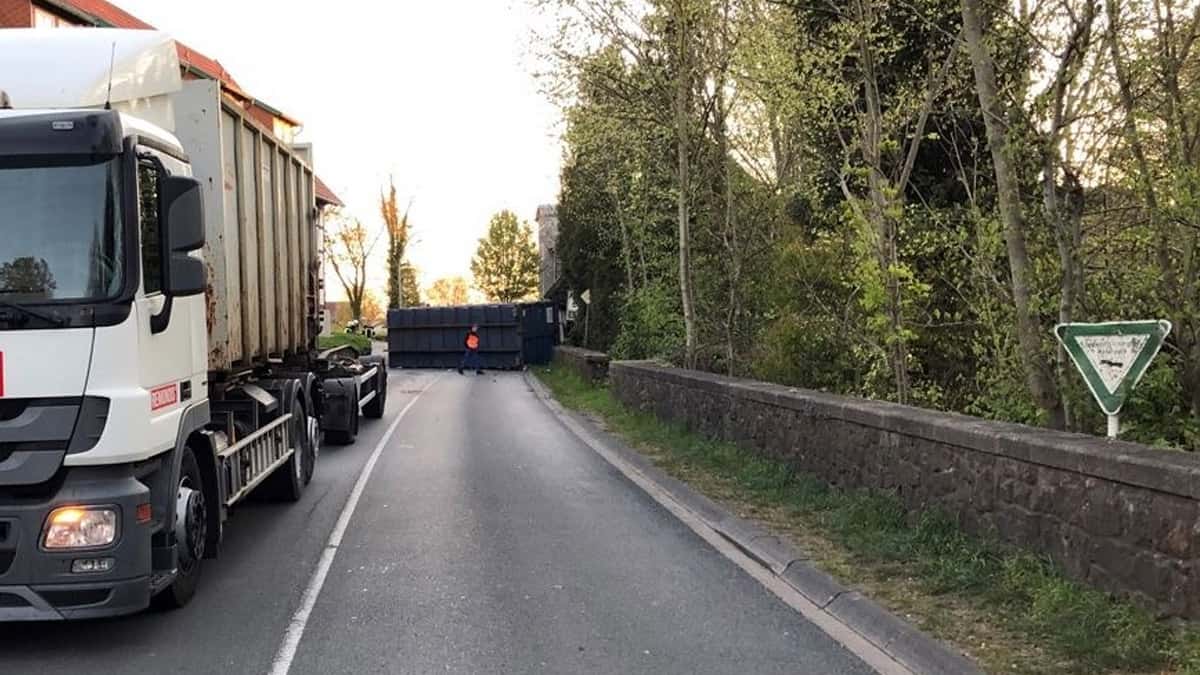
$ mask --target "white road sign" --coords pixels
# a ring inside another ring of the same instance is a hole
[[[1061,324],[1055,328],[1055,334],[1074,362],[1101,408],[1110,418],[1110,435],[1116,434],[1116,417],[1128,396],[1141,378],[1158,352],[1171,329],[1169,321],[1128,321],[1122,322]]]

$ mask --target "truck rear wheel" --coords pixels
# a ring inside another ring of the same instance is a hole
[[[174,583],[153,598],[153,604],[160,609],[172,609],[184,607],[195,594],[198,585],[208,537],[208,513],[199,466],[192,449],[186,446],[183,451],[176,502],[175,534],[177,555],[177,572]]]
[[[279,467],[264,483],[264,487],[271,497],[284,501],[295,502],[302,497],[303,490],[311,478],[315,459],[315,449],[312,444],[307,415],[299,399],[295,398],[292,402],[292,424],[289,435],[293,440],[294,451],[285,464]]]
[[[360,390],[354,378],[345,378],[341,381],[347,385],[338,391],[343,403],[337,410],[345,416],[339,425],[342,429],[326,429],[325,438],[328,442],[339,445],[349,445],[354,443],[359,429],[359,404]]]
[[[354,443],[358,432],[359,422],[356,403],[349,414],[351,418],[348,422],[349,430],[326,430],[326,440],[337,445],[350,445]]]

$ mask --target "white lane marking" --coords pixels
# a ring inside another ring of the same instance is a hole
[[[577,438],[617,469],[636,485],[719,552],[747,573],[777,597],[881,675],[914,675],[911,671],[876,646],[820,608],[775,575],[768,569],[745,554],[693,512],[621,456],[608,449],[587,429],[570,417],[549,391],[543,388],[540,393],[535,388],[535,394]]]
[[[282,642],[272,663],[271,675],[288,675],[308,622],[324,584],[346,530],[355,512],[361,496],[383,450],[406,414],[425,392],[441,378],[440,373],[416,394],[399,413],[379,441],[361,472],[344,507],[323,551],[317,567],[304,592],[301,604],[290,621]]]

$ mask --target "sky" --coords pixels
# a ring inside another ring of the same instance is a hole
[[[251,95],[301,121],[305,127],[298,141],[314,143],[314,169],[366,226],[383,230],[378,207],[379,190],[393,176],[402,208],[410,200],[414,240],[408,257],[420,269],[423,288],[442,276],[469,275],[469,261],[492,213],[506,208],[532,223],[538,205],[557,201],[560,158],[559,111],[537,89],[531,30],[537,18],[525,0],[345,0],[335,3],[295,3],[282,0],[113,0],[117,5],[211,57],[217,59]],[[380,288],[385,277],[382,240],[369,279]],[[330,298],[341,295],[335,279],[329,279]]]

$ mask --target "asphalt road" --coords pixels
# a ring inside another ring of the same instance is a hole
[[[77,624],[0,624],[0,673],[267,673],[361,470],[396,414],[425,388],[382,451],[335,556],[291,664],[290,673],[320,675],[343,673],[867,673],[868,668],[707,544],[562,427],[516,373],[477,376],[392,371],[386,418],[364,424],[356,446],[325,448],[313,484],[298,505],[253,503],[240,507],[228,527],[222,557],[206,567],[200,595],[184,610]]]

